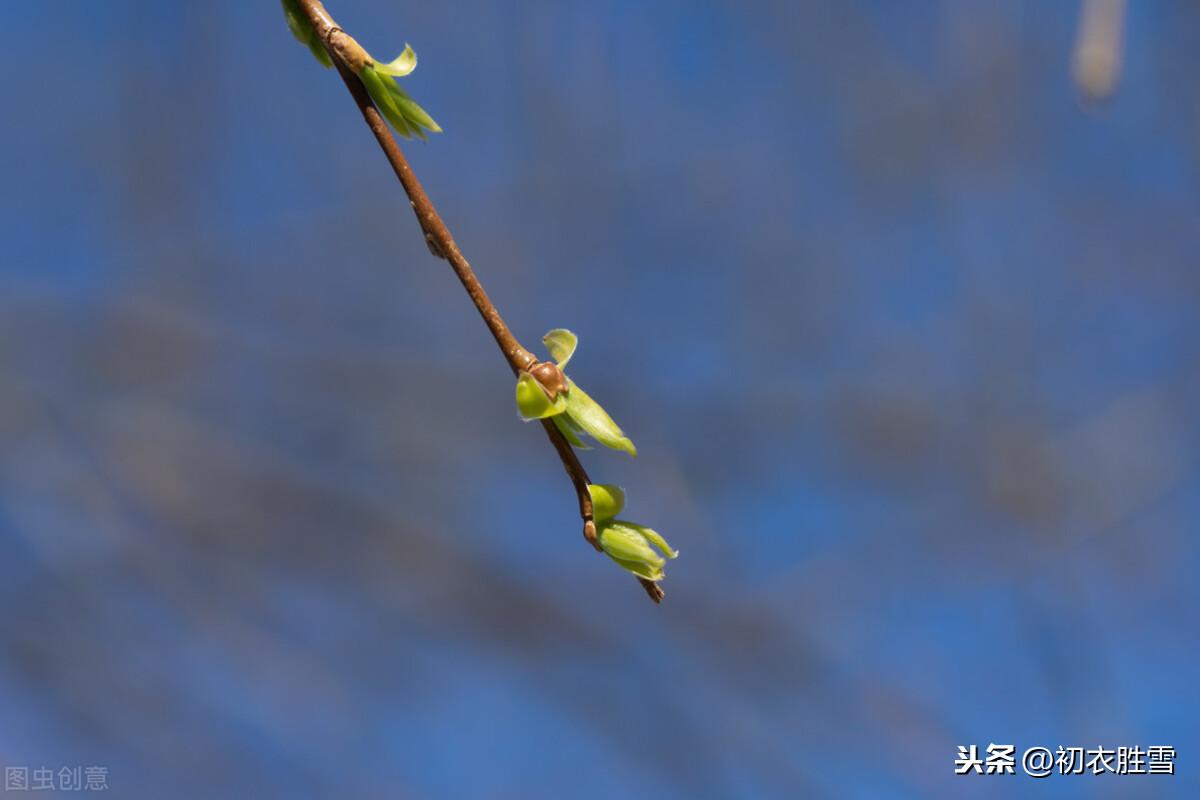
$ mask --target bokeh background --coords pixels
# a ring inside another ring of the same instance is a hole
[[[571,488],[541,431],[515,419],[511,376],[447,265],[429,257],[405,199],[339,81],[288,36],[277,2],[6,2],[0,66],[0,763],[25,766],[106,765],[111,797],[418,798],[1197,797],[1200,576],[1200,6],[1185,1],[1129,4],[1119,85],[1108,102],[1084,102],[1071,70],[1078,3],[620,0],[432,3],[332,0],[333,16],[380,57],[413,43],[422,65],[405,84],[446,129],[429,144],[407,146],[414,166],[519,338],[567,325],[582,338],[571,370],[638,442],[640,457],[585,453],[593,478],[628,487],[628,516],[659,528],[678,547],[661,608],[581,539]],[[953,777],[958,744],[1036,746],[1175,745],[1178,775],[1165,777]]]

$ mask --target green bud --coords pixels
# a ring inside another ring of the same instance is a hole
[[[564,391],[566,399],[565,414],[555,411],[554,422],[560,432],[575,447],[587,449],[582,436],[587,434],[607,447],[624,451],[633,456],[637,454],[636,447],[598,403],[561,372],[575,352],[578,342],[577,336],[568,329],[553,329],[543,337],[543,342],[558,368],[555,374],[557,381],[565,380],[565,385],[550,380],[538,373],[539,381],[557,398],[561,397],[558,391]],[[547,361],[535,365],[534,370],[555,369]]]
[[[676,558],[679,552],[671,550],[662,537],[652,530],[636,524],[618,520],[612,520],[598,524],[598,536],[601,549],[621,567],[640,577],[653,581],[662,580],[665,576],[663,569],[666,558]],[[663,553],[656,552],[655,546]]]
[[[552,400],[547,392],[529,372],[522,372],[518,378],[516,386],[516,400],[519,413],[524,420],[528,421],[550,417],[564,412],[568,401],[566,395],[560,395]]]
[[[401,110],[406,120],[419,138],[426,140],[425,130],[437,133],[443,132],[440,127],[427,112],[412,99],[409,94],[392,80],[387,82],[388,87],[396,104]]]
[[[426,131],[441,132],[440,126],[400,87],[386,70],[391,67],[373,62],[363,68],[359,76],[372,99],[379,110],[400,136],[407,138],[416,137],[426,141]],[[392,65],[404,58],[403,53]],[[415,68],[415,53],[412,58]]]
[[[672,549],[663,537],[654,530],[636,523],[618,520],[619,523],[638,532],[643,536],[669,559],[675,559],[679,555],[678,551]]]
[[[391,62],[384,64],[377,61],[374,66],[377,72],[394,77],[404,77],[411,73],[417,67],[417,57],[410,45],[406,43],[404,51]]]
[[[621,487],[614,485],[605,485],[589,484],[588,488],[593,503],[593,517],[595,521],[600,522],[612,519],[625,507],[625,493]]]
[[[306,16],[300,9],[295,0],[281,0],[287,23],[292,34],[298,41],[307,46],[315,58],[324,66],[328,68],[332,66],[332,61],[322,42]]]
[[[379,111],[402,137],[410,139],[411,135],[408,125],[399,109],[395,104],[385,82],[390,82],[391,79],[380,75],[373,67],[367,66],[360,73],[360,78]]]
[[[565,368],[577,346],[578,340],[574,333],[566,329],[556,329],[548,332],[543,338],[543,342],[551,356],[556,362],[560,368]]]
[[[552,417],[552,421],[558,429],[572,446],[584,450],[589,450],[592,448],[582,438],[585,432],[574,423],[568,415],[564,413]]]
[[[574,424],[606,447],[627,452],[632,456],[637,456],[637,450],[632,442],[622,431],[600,405],[568,378],[568,386],[566,412]]]

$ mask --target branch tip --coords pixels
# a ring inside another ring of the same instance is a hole
[[[296,0],[297,4],[325,45],[340,75],[408,197],[430,253],[448,262],[473,302],[514,373],[532,370],[539,360],[520,344],[481,285],[469,263],[459,250],[449,230],[411,168],[379,109],[372,100],[359,75],[373,60],[356,40],[337,25],[319,0]],[[593,514],[592,500],[588,486],[591,481],[569,442],[549,419],[542,419],[542,424],[576,491],[585,539],[597,550],[601,550]],[[658,605],[665,593],[654,581],[638,578],[650,599]],[[561,388],[555,378],[561,378],[561,370],[554,366],[554,373],[535,376],[549,389],[565,389],[565,378]]]

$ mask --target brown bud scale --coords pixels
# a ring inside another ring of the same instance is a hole
[[[560,394],[565,394],[569,391],[565,376],[560,368],[552,362],[538,362],[527,370],[541,386],[551,400],[555,400]]]

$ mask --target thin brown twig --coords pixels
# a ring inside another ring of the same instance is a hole
[[[337,25],[319,0],[296,0],[299,6],[324,43],[340,75],[406,193],[432,254],[448,262],[479,312],[513,372],[528,370],[538,362],[537,358],[520,344],[489,297],[407,161],[390,129],[357,76],[357,71],[370,59],[364,49]],[[576,491],[585,539],[600,551],[588,484],[590,480],[577,455],[551,420],[542,420],[543,427]],[[654,603],[659,603],[665,594],[656,582],[637,578]]]

